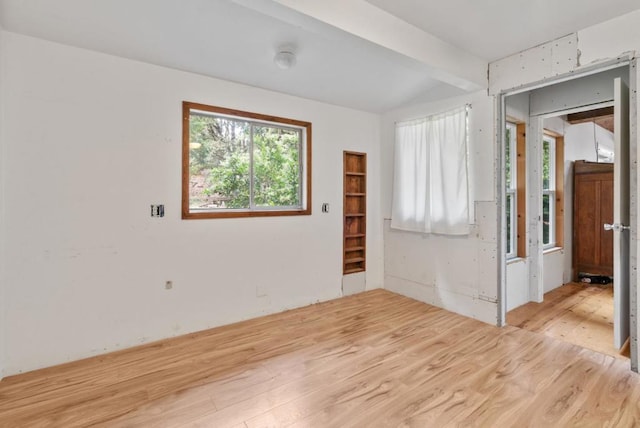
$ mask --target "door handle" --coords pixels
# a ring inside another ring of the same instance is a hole
[[[609,230],[618,231],[630,230],[630,226],[623,225],[619,223],[607,224],[605,222],[604,226],[604,230],[611,231]]]

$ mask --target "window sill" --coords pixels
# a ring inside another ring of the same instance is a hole
[[[261,211],[257,210],[253,211],[231,210],[227,211],[208,211],[192,212],[184,211],[182,214],[182,220],[199,219],[233,218],[262,217],[286,216],[311,215],[311,209],[310,208],[299,210],[301,209],[287,210],[269,210]]]
[[[563,250],[563,247],[550,247],[552,248],[544,249],[543,251],[543,255],[549,254],[561,251]]]
[[[525,262],[526,259],[522,257],[514,257],[507,260],[506,263],[508,265],[521,262]]]

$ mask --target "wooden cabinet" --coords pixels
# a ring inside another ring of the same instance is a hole
[[[574,165],[574,213],[573,236],[573,263],[575,280],[578,280],[579,274],[586,273],[609,276],[613,276],[613,231],[604,231],[603,224],[608,223],[613,223],[613,164],[576,161]]]
[[[366,165],[366,153],[349,152],[345,151],[343,155],[343,169],[344,173],[343,180],[344,187],[343,202],[343,274],[347,274],[365,271],[366,267],[366,183],[367,176]]]

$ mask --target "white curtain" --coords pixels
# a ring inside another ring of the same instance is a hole
[[[426,233],[456,235],[465,235],[469,233],[469,202],[467,136],[467,106],[426,118],[396,124],[396,131],[392,215],[391,228]]]

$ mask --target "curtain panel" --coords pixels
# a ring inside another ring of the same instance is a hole
[[[396,123],[396,131],[391,228],[424,233],[455,235],[465,235],[469,233],[469,195],[468,172],[467,121],[467,106],[422,119]]]

